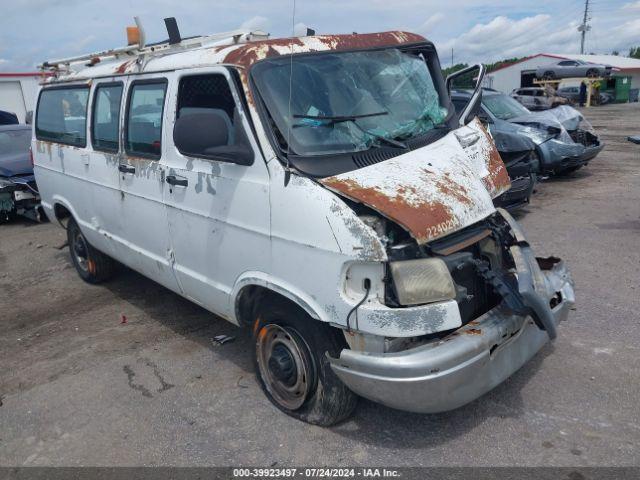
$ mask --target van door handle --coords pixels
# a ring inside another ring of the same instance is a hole
[[[166,177],[166,182],[171,185],[176,186],[181,186],[185,187],[188,186],[188,179],[178,178],[174,175],[170,175]]]
[[[118,166],[118,170],[123,173],[134,174],[135,172],[135,167],[130,166],[125,164],[119,164]]]

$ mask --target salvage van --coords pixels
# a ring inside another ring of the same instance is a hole
[[[457,116],[449,97],[450,80],[444,81],[434,45],[417,34],[398,32],[271,39],[248,32],[182,39],[174,27],[169,42],[145,46],[142,33],[137,44],[115,50],[43,64],[50,74],[39,92],[32,147],[38,184],[46,214],[66,228],[72,261],[82,279],[93,284],[109,279],[119,262],[223,318],[253,332],[256,379],[275,406],[291,416],[320,425],[331,425],[350,416],[359,395],[397,409],[415,412],[441,412],[463,406],[502,382],[531,358],[551,338],[575,301],[571,277],[559,258],[536,258],[519,225],[505,210],[495,209],[491,200],[510,188],[508,174],[491,138],[473,113],[481,100],[481,77],[467,108]]]

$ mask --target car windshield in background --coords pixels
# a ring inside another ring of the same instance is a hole
[[[509,120],[520,116],[529,114],[531,112],[514,99],[506,95],[484,95],[482,101],[484,106],[497,118],[503,120]]]
[[[325,53],[299,57],[285,57],[263,62],[255,66],[253,74],[260,93],[278,130],[281,144],[289,144],[291,152],[303,156],[310,156],[356,152],[382,145],[403,147],[402,140],[421,135],[443,124],[449,112],[442,104],[427,65],[423,57],[402,52],[396,48],[376,51]]]
[[[23,153],[28,151],[30,145],[32,133],[30,129],[23,129],[19,130],[9,130],[0,132],[0,154],[8,154]]]

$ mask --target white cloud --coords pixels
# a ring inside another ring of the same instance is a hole
[[[443,21],[445,21],[445,15],[439,12],[437,12],[429,17],[419,28],[419,32],[423,32],[427,35],[430,35],[430,32],[435,29],[442,26]]]
[[[559,25],[553,24],[551,15],[541,14],[516,20],[502,16],[496,17],[488,23],[475,25],[467,32],[439,45],[440,50],[448,51],[453,47],[456,63],[460,62],[479,61],[490,62],[502,59],[525,56],[542,52],[576,52],[579,47],[579,37],[575,22]]]
[[[268,32],[271,24],[270,20],[268,18],[261,16],[256,16],[244,21],[240,26],[241,29],[246,29],[254,31],[259,31],[257,30]]]
[[[299,22],[294,25],[293,31],[293,35],[296,36],[305,36],[307,32],[308,27],[305,23]]]
[[[622,8],[622,10],[640,10],[640,1],[638,1],[634,2],[625,4]]]

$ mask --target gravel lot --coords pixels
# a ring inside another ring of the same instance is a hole
[[[588,110],[587,115],[608,145],[594,162],[571,177],[543,182],[521,221],[539,255],[555,254],[567,260],[576,281],[577,309],[559,329],[559,338],[505,383],[468,406],[446,414],[418,415],[396,411],[362,400],[353,419],[330,430],[312,426],[288,418],[269,403],[254,380],[249,335],[135,273],[126,270],[108,284],[93,287],[82,282],[70,264],[64,231],[54,224],[32,224],[20,221],[0,227],[0,366],[0,465],[279,465],[364,465],[368,466],[451,465],[549,465],[566,466],[637,465],[640,440],[640,283],[640,147],[625,141],[627,135],[639,133],[640,104],[599,107]],[[235,342],[216,347],[210,339],[220,333],[237,336]]]

